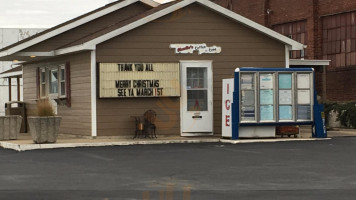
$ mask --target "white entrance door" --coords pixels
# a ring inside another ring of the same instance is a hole
[[[213,133],[213,88],[212,65],[212,61],[181,61],[182,88],[181,103],[181,128],[182,136],[209,135]]]

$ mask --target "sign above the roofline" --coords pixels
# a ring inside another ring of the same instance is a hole
[[[180,54],[192,54],[196,51],[199,55],[204,54],[216,54],[221,53],[221,47],[215,46],[208,47],[205,43],[201,43],[203,44],[171,44],[170,47],[171,48],[175,49],[175,53]]]

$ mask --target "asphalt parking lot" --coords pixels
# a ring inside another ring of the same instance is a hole
[[[115,147],[100,147],[40,150],[17,152],[10,150],[0,149],[0,199],[142,199],[183,200],[196,199],[200,200],[233,199],[311,199],[315,200],[355,199],[356,193],[356,137],[342,137],[329,140],[319,141],[238,144],[236,145],[217,143],[119,146]]]

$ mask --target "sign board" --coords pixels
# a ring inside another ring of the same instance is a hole
[[[214,54],[221,53],[221,47],[213,46],[209,47],[204,43],[200,44],[171,44],[170,47],[175,49],[175,53],[188,54],[192,54],[196,51],[197,51],[199,55],[204,54]]]
[[[231,137],[232,135],[232,116],[231,114],[232,108],[231,106],[233,101],[234,81],[234,79],[232,78],[230,79],[223,79],[223,85],[222,104],[222,137]]]
[[[116,98],[139,97],[167,97],[180,96],[180,76],[179,63],[99,63],[99,98]]]

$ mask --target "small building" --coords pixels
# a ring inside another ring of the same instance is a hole
[[[38,99],[49,97],[56,102],[58,115],[62,116],[60,132],[64,134],[70,134],[86,136],[133,136],[135,128],[134,116],[142,115],[146,110],[154,110],[157,114],[157,135],[166,135],[187,136],[221,134],[221,120],[222,78],[233,78],[235,67],[255,67],[284,68],[289,67],[289,51],[294,50],[304,50],[304,45],[241,16],[212,2],[204,0],[188,0],[176,1],[162,5],[148,0],[125,0],[115,2],[45,31],[41,33],[0,50],[0,61],[23,60],[24,101],[28,104],[27,109],[33,109]]]

